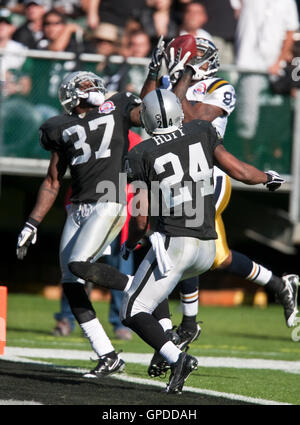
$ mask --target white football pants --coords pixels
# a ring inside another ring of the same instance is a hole
[[[62,275],[61,283],[72,282],[86,283],[71,273],[67,264],[73,261],[85,261],[90,260],[92,263],[102,256],[105,250],[117,236],[121,230],[126,220],[127,209],[126,205],[110,202],[97,202],[93,203],[88,203],[70,204],[67,208],[67,217],[61,238],[60,245],[60,264]]]
[[[165,247],[173,266],[165,278],[161,275],[153,249],[151,248],[140,265],[128,290],[124,295],[120,315],[122,320],[133,316],[139,313],[144,312],[151,314],[160,303],[169,296],[176,286],[179,281],[193,276],[200,275],[209,270],[213,263],[215,256],[215,240],[200,240],[196,238],[188,237],[167,237],[163,235]]]

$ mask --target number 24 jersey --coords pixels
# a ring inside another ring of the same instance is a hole
[[[150,204],[151,225],[153,221],[153,214],[158,216],[156,227],[150,230],[157,230],[169,236],[188,236],[205,240],[218,238],[215,229],[215,206],[213,180],[214,150],[222,141],[213,126],[207,121],[194,120],[183,125],[181,129],[171,133],[156,135],[133,148],[126,156],[125,167],[130,182],[141,181],[147,185]]]

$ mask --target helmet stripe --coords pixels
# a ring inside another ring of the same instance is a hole
[[[156,93],[158,98],[159,103],[162,117],[163,128],[167,128],[168,127],[167,118],[166,112],[162,95],[160,90],[158,89],[156,89]]]

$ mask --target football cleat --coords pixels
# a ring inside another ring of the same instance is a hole
[[[181,325],[180,324],[177,330],[177,333],[179,337],[179,342],[176,344],[179,349],[183,351],[187,351],[189,348],[188,344],[189,344],[198,339],[201,333],[201,328],[199,324],[197,322],[195,330],[190,330],[186,329]]]
[[[106,355],[102,355],[99,359],[97,366],[91,371],[83,375],[84,378],[99,378],[107,376],[115,373],[119,373],[123,371],[125,367],[125,363],[118,355],[114,358],[112,358]]]
[[[289,274],[291,275],[286,275],[282,277],[283,284],[284,286],[282,290],[276,295],[276,298],[280,304],[282,304],[284,308],[284,312],[286,323],[289,328],[294,326],[295,319],[298,312],[297,304],[297,300],[299,280],[299,276],[294,274]]]
[[[148,374],[151,378],[160,377],[165,377],[170,367],[169,363],[166,360],[158,351],[155,351],[148,368]],[[174,329],[167,330],[165,333],[169,341],[172,341],[176,346],[179,342],[179,337],[175,330]]]
[[[169,381],[165,390],[166,393],[181,394],[184,383],[192,371],[196,370],[198,365],[198,361],[195,357],[191,356],[184,352],[179,355],[177,362],[171,365],[171,373]]]

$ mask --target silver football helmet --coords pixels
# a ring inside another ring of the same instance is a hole
[[[214,44],[214,43],[207,39],[199,37],[195,37],[196,45],[197,45],[197,49],[202,55],[196,56],[192,59],[191,59],[190,63],[193,64],[193,67],[196,72],[193,76],[193,80],[202,80],[202,79],[214,76],[217,72],[220,66],[218,50]],[[203,65],[208,64],[208,68],[206,70],[202,69]]]
[[[165,89],[156,89],[147,94],[143,100],[141,111],[141,120],[142,124],[149,135],[163,134],[172,132],[181,127],[184,116],[180,101],[174,93]]]
[[[79,105],[82,98],[87,98],[89,91],[98,91],[105,96],[106,90],[103,79],[95,74],[91,72],[81,71],[77,71],[67,75],[62,82],[59,88],[58,93],[59,100],[64,109],[67,113],[71,115],[75,107]],[[89,82],[91,83],[88,88],[84,88],[84,82]]]

